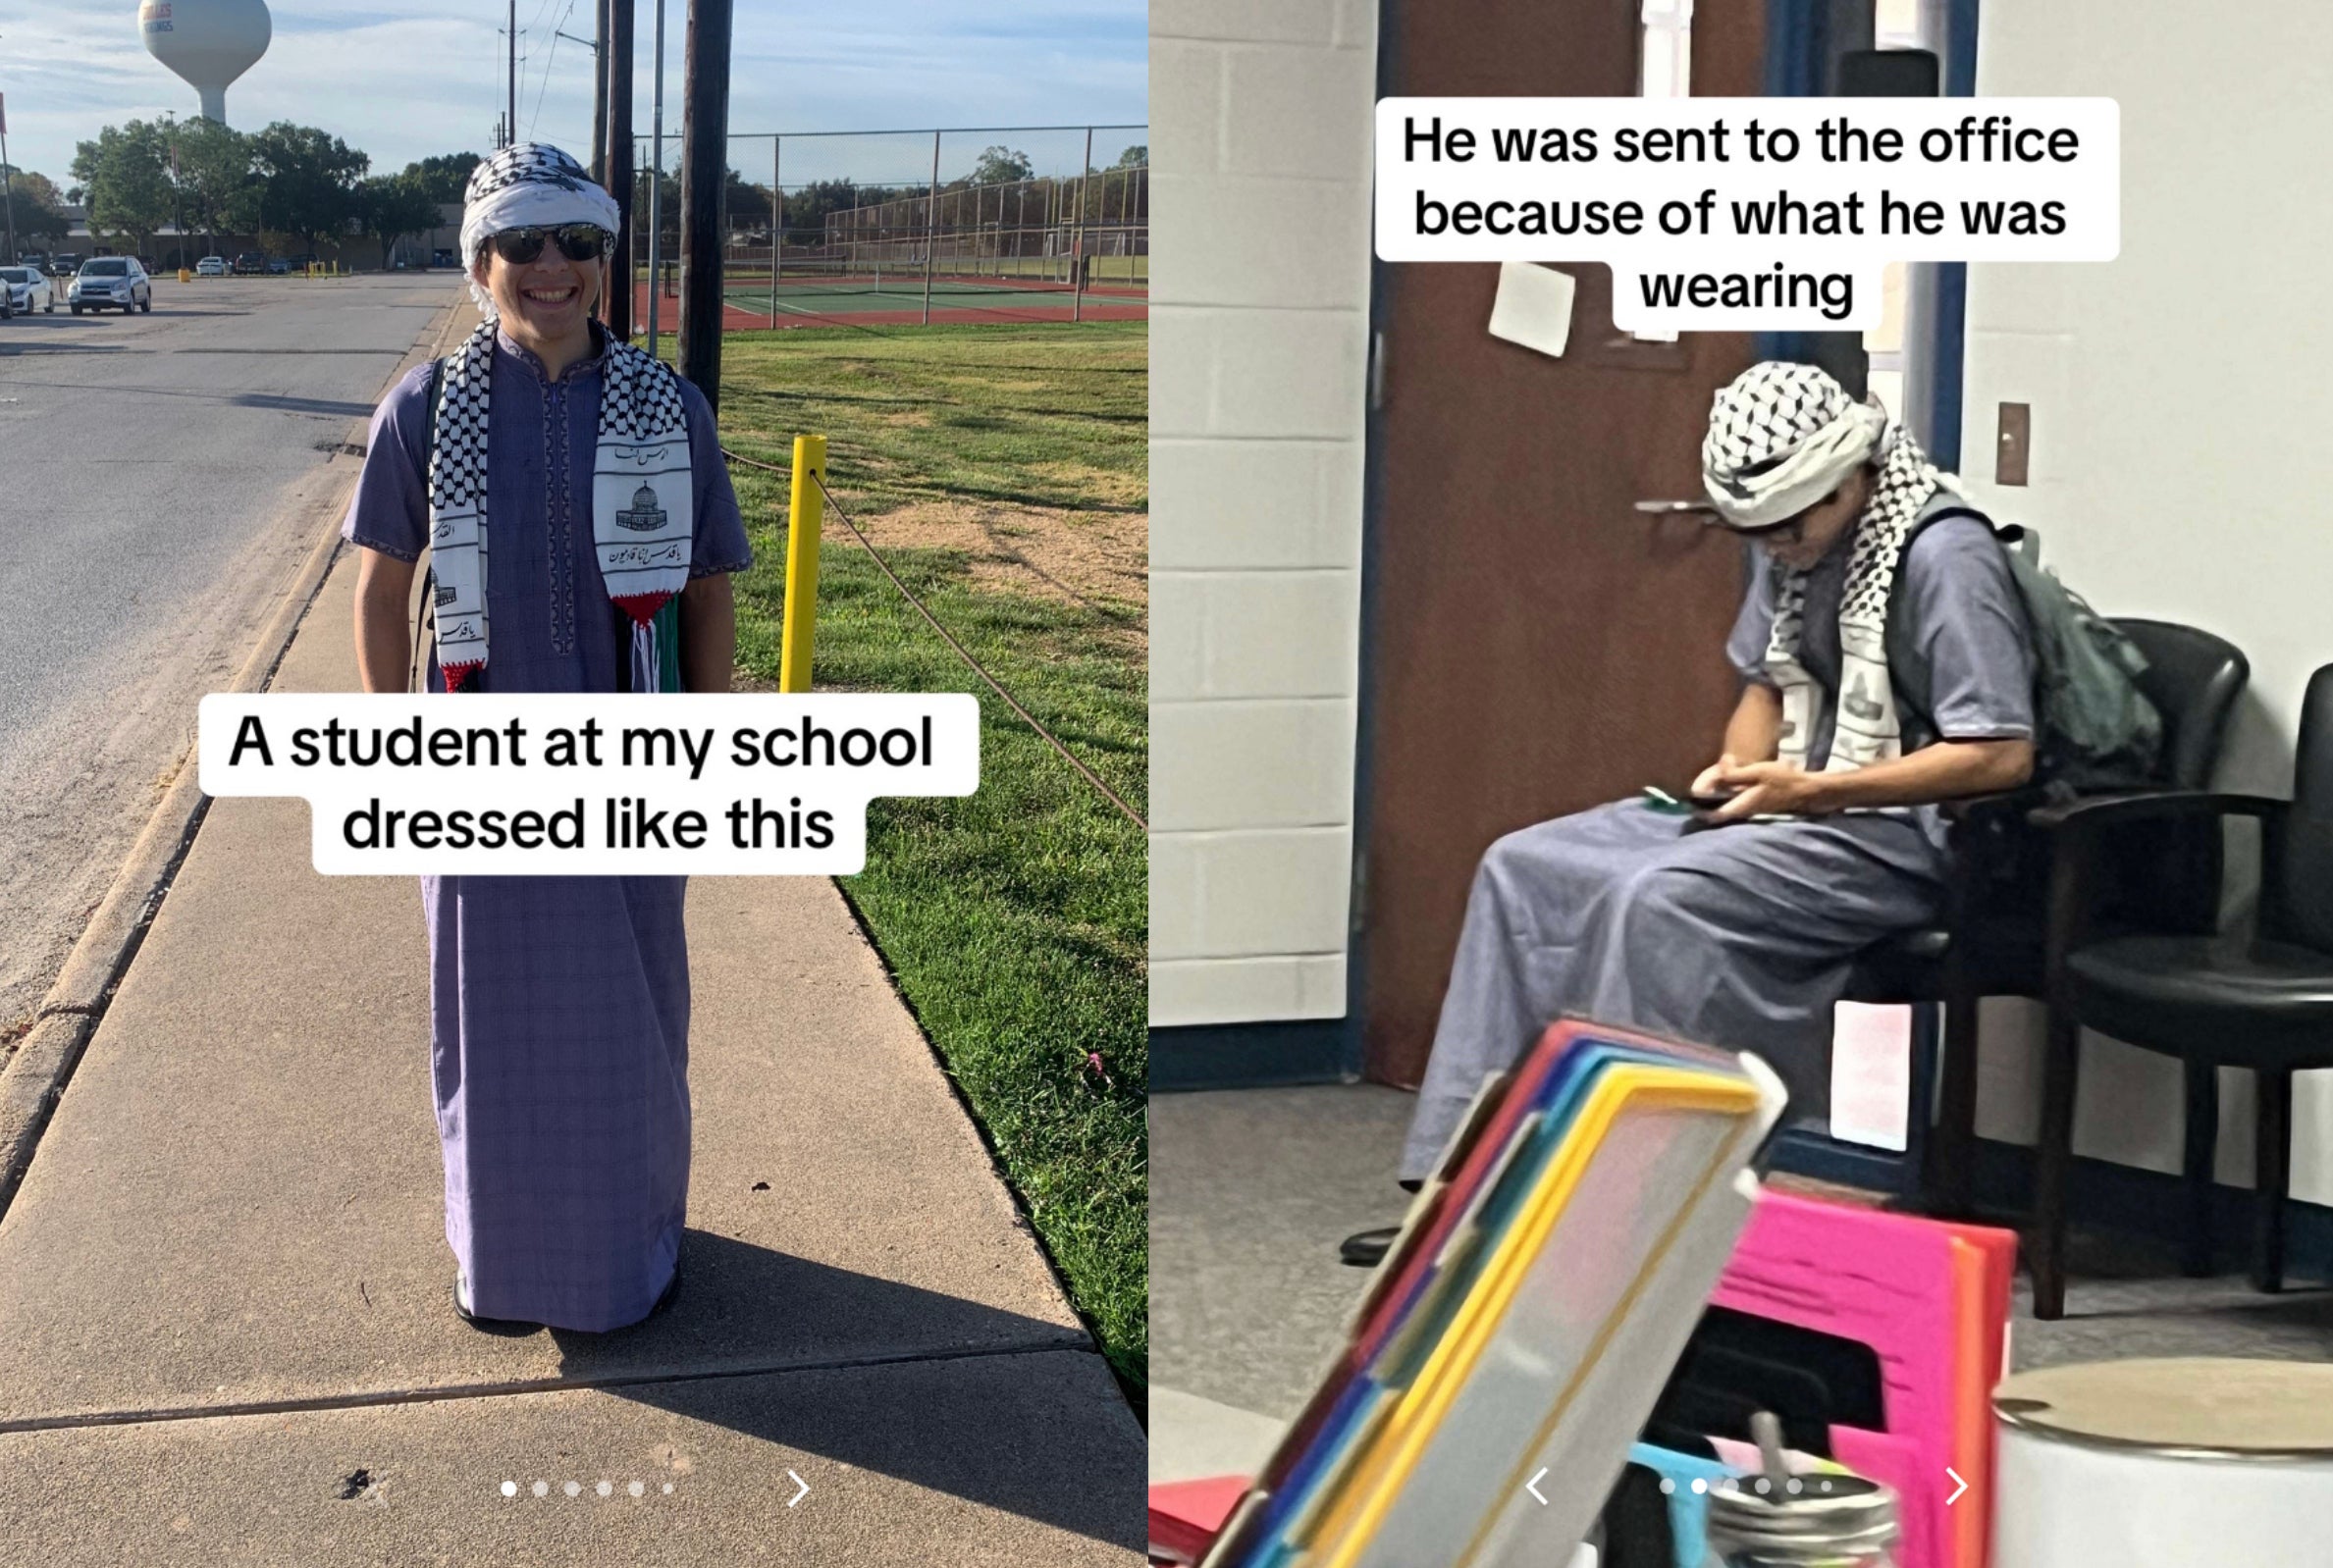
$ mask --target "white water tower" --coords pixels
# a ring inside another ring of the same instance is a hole
[[[224,98],[226,87],[260,59],[271,40],[272,26],[265,0],[142,0],[138,12],[140,29],[147,52],[198,90],[201,116],[225,125]]]

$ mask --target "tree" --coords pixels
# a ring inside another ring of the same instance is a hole
[[[210,235],[242,231],[257,227],[259,189],[253,171],[253,152],[250,138],[215,121],[199,118],[167,128],[174,158],[177,216],[184,232]]]
[[[470,151],[430,157],[408,164],[400,175],[428,200],[437,203],[458,203],[465,199],[466,184],[481,156]]]
[[[725,173],[723,200],[725,220],[728,227],[761,227],[769,224],[771,208],[771,199],[768,188],[748,183],[736,169],[728,169]]]
[[[39,174],[7,167],[6,171],[9,214],[20,248],[38,238],[53,242],[64,237],[70,231],[70,221],[62,211],[64,195],[50,180]]]
[[[149,252],[154,235],[173,215],[175,193],[168,176],[167,126],[162,122],[130,121],[125,127],[103,127],[96,141],[79,142],[72,173],[85,193],[91,235],[130,236],[137,253]]]
[[[973,183],[979,184],[1008,183],[1028,181],[1034,178],[1034,165],[1027,153],[998,145],[992,145],[982,150],[970,178]]]
[[[261,225],[300,237],[311,249],[321,236],[345,234],[360,215],[357,183],[369,168],[370,158],[320,129],[277,122],[249,137],[255,167],[265,183],[261,198]]]
[[[409,171],[404,174],[368,179],[358,188],[360,218],[364,231],[380,240],[384,268],[390,264],[390,254],[398,239],[407,235],[424,233],[438,226],[439,205]]]
[[[817,244],[824,241],[825,217],[831,213],[878,203],[901,194],[884,187],[861,187],[847,178],[813,183],[788,193],[785,204],[785,224],[789,244]]]
[[[1126,148],[1121,154],[1114,167],[1122,169],[1147,166],[1147,144],[1137,144]]]

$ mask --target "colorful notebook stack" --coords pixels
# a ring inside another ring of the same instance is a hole
[[[1785,1102],[1779,1082],[1758,1060],[1566,1020],[1551,1029],[1511,1077],[1491,1084],[1425,1189],[1352,1322],[1350,1341],[1205,1557],[1208,1568],[1411,1568],[1420,1563],[1534,1567],[1565,1560],[1593,1524],[1747,1220],[1757,1188],[1746,1168]]]

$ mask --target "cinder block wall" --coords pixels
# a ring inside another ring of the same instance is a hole
[[[1375,76],[1375,0],[1151,0],[1150,94],[1153,134],[1151,352],[1150,1021],[1154,1026],[1332,1018],[1343,1016],[1351,870],[1369,259],[1369,150]]]

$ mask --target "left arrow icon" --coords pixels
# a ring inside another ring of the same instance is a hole
[[[800,1502],[810,1490],[806,1482],[790,1468],[784,1473],[795,1482],[799,1490],[785,1506],[791,1508]]]
[[[1537,1489],[1537,1483],[1545,1477],[1548,1472],[1547,1468],[1543,1467],[1526,1484],[1525,1490],[1544,1507],[1549,1501]]]

